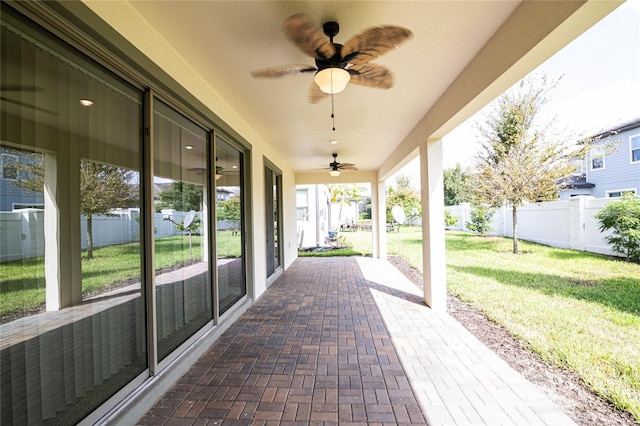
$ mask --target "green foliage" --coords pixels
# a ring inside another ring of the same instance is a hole
[[[640,197],[624,196],[621,200],[610,202],[594,216],[600,223],[600,231],[612,230],[612,234],[604,238],[607,243],[611,245],[614,252],[624,255],[627,261],[634,259],[640,261]]]
[[[177,222],[171,221],[179,232],[194,234],[199,234],[201,226],[201,222],[200,217],[196,215],[193,219],[191,223],[186,227],[182,224]]]
[[[203,187],[198,185],[182,182],[172,182],[170,186],[159,194],[159,198],[165,206],[178,211],[188,211],[192,210],[197,211],[201,211],[202,207]]]
[[[416,209],[420,214],[421,206],[421,201],[420,197],[413,188],[411,182],[412,180],[410,176],[400,174],[395,178],[395,186],[390,186],[387,193],[386,202],[386,222],[392,222],[393,218],[391,212],[393,206],[398,205],[403,208],[406,216],[408,217],[412,216],[413,209]]]
[[[514,209],[526,202],[546,201],[557,198],[558,190],[562,179],[570,176],[574,169],[573,161],[579,153],[567,149],[566,140],[559,135],[551,134],[553,127],[553,121],[542,125],[536,123],[537,115],[547,100],[546,95],[557,85],[541,77],[539,84],[535,78],[523,80],[514,88],[498,98],[484,125],[478,127],[483,140],[482,151],[477,158],[473,188],[473,196],[476,202],[498,207],[507,201]],[[513,252],[518,253],[517,220],[514,216],[513,227]]]
[[[448,228],[455,227],[458,223],[459,218],[458,217],[453,215],[450,211],[446,210],[445,210],[444,214],[445,218],[445,227]]]
[[[241,201],[239,197],[234,197],[222,202],[218,202],[217,207],[217,220],[226,220],[232,222],[238,226],[241,219]]]
[[[475,205],[471,212],[471,222],[466,223],[467,228],[484,236],[493,230],[490,224],[492,218],[494,214],[494,209],[484,205]]]
[[[359,214],[359,220],[362,220],[371,219],[371,212],[372,208],[371,201],[371,197],[369,196],[363,196],[361,200],[361,210]]]
[[[450,169],[445,169],[443,173],[444,185],[444,200],[445,206],[449,206],[458,205],[462,203],[471,201],[471,185],[472,175],[462,169],[458,162],[454,168]]]

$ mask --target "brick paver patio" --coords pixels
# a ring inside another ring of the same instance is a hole
[[[530,383],[489,350],[447,314],[434,312],[424,305],[419,290],[387,262],[374,258],[299,258],[257,301],[238,321],[233,324],[138,423],[142,424],[191,425],[238,424],[301,424],[340,424],[523,425],[570,425],[575,424]]]

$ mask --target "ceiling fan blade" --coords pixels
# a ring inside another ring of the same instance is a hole
[[[350,83],[351,83],[367,87],[371,87],[383,89],[390,89],[393,85],[393,75],[389,69],[383,66],[375,64],[359,64],[349,68],[351,75]]]
[[[312,82],[311,85],[309,92],[309,102],[312,103],[317,103],[329,96],[329,95],[320,90],[320,89],[315,82]]]
[[[306,54],[312,57],[322,59],[328,59],[334,56],[336,52],[336,48],[324,34],[321,28],[313,24],[306,14],[299,13],[286,19],[283,26],[286,37]]]
[[[354,64],[365,63],[377,58],[400,44],[411,37],[414,34],[409,30],[405,28],[394,26],[385,26],[381,27],[374,27],[366,30],[361,34],[355,36],[345,43],[341,50],[342,57],[347,61]]]
[[[0,85],[0,92],[40,92],[45,90],[41,87],[31,85],[9,84]]]
[[[19,106],[33,109],[33,110],[49,114],[55,116],[59,115],[58,114],[57,112],[43,108],[40,107],[34,104],[24,102],[17,100],[15,100],[0,96],[0,101],[1,101]]]
[[[340,170],[358,170],[358,168],[354,165],[346,166],[342,166],[342,165],[337,168]]]
[[[338,163],[338,167],[341,168],[346,168],[355,167],[355,164],[351,163]]]
[[[258,70],[252,71],[251,74],[254,78],[281,78],[300,74],[315,71],[317,71],[317,69],[308,65],[298,64],[292,64],[290,65],[285,65]]]

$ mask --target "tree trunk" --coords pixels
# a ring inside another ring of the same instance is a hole
[[[517,223],[517,208],[514,204],[512,207],[513,229],[513,253],[516,254],[518,253],[518,244]]]
[[[87,259],[93,259],[93,248],[92,227],[92,215],[88,213],[87,218]]]

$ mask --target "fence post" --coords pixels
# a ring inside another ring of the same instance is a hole
[[[576,196],[570,198],[569,213],[569,222],[567,225],[569,228],[569,248],[576,250],[585,251],[585,219],[584,215],[585,211],[585,200],[595,198],[591,196]]]

